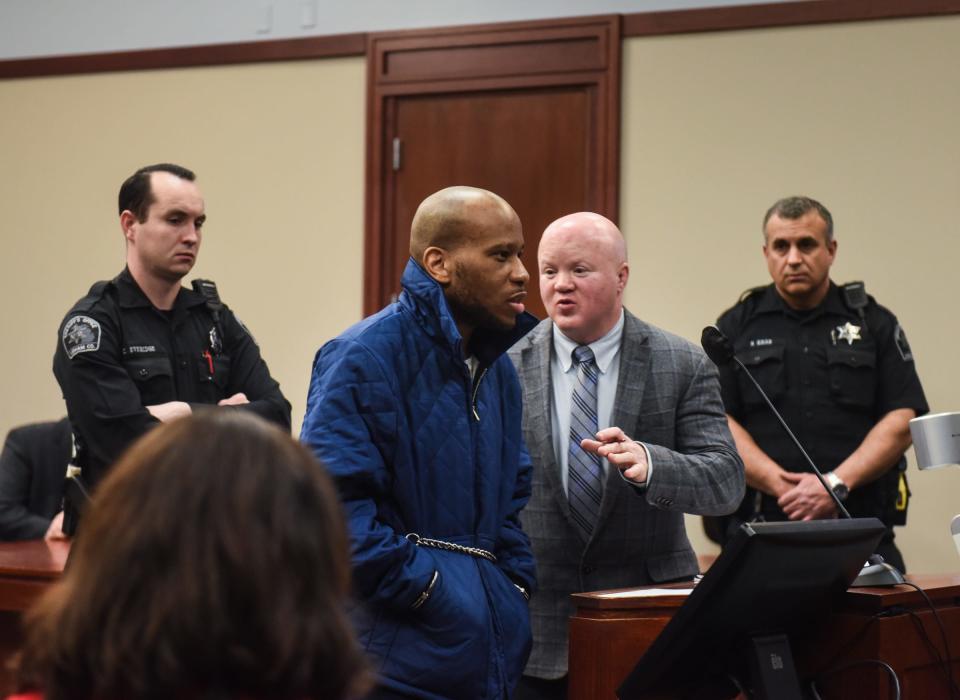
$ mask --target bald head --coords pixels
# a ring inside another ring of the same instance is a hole
[[[514,328],[518,314],[524,311],[525,289],[529,276],[520,258],[523,250],[523,236],[521,223],[516,213],[505,200],[490,191],[457,185],[432,194],[421,203],[412,222],[410,250],[412,258],[442,289],[447,305],[460,333],[464,352],[468,350],[475,329],[505,330]]]
[[[538,250],[538,264],[541,294],[547,312],[559,330],[576,343],[584,345],[595,342],[613,329],[621,317],[624,290],[629,274],[625,240],[615,224],[603,216],[590,212],[578,212],[558,219],[549,225],[543,233]]]
[[[431,194],[419,205],[411,226],[410,254],[418,262],[422,263],[424,252],[431,247],[453,250],[465,243],[472,241],[485,223],[498,217],[504,221],[513,221],[518,218],[511,206],[501,197],[490,191],[467,186],[452,186]]]
[[[627,253],[625,239],[616,225],[604,216],[591,212],[576,212],[562,217],[549,224],[543,234],[540,245],[542,249],[545,240],[549,246],[554,238],[570,241],[578,241],[588,245],[601,247],[614,263],[618,265],[627,262]]]

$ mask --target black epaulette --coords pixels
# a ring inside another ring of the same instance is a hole
[[[746,290],[740,295],[736,303],[722,312],[718,319],[718,324],[725,319],[737,318],[737,326],[743,319],[744,313],[748,314],[751,312],[743,306],[745,302],[749,302],[753,298],[751,304],[756,302],[760,298],[759,294],[754,295],[766,289],[770,285],[760,285]]]
[[[752,295],[755,293],[765,290],[769,285],[760,285],[746,290],[742,293],[738,299],[738,303],[742,303]]]
[[[78,302],[74,308],[75,311],[88,311],[98,302],[102,299],[106,291],[111,285],[113,281],[99,281],[92,285],[87,294]]]

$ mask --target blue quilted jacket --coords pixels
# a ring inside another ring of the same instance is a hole
[[[336,481],[350,527],[353,549],[353,581],[358,604],[352,614],[361,640],[374,661],[381,685],[416,698],[507,698],[518,680],[532,645],[527,604],[515,583],[533,592],[536,572],[528,539],[521,529],[517,515],[530,496],[531,466],[521,435],[521,395],[517,375],[504,351],[536,323],[525,313],[512,333],[475,332],[471,348],[480,365],[474,382],[461,354],[461,338],[439,285],[411,259],[403,274],[400,300],[356,325],[322,347],[315,358],[301,440],[316,452]],[[497,563],[462,553],[417,546],[405,535],[412,534],[492,551]],[[417,609],[413,606],[438,572],[428,599]]]

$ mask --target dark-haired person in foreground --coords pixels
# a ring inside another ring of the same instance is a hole
[[[349,585],[348,542],[342,512],[330,479],[308,450],[279,429],[249,414],[207,412],[173,422],[150,433],[128,450],[100,486],[74,546],[66,573],[26,615],[26,641],[18,670],[21,699],[74,700],[189,698],[196,700],[346,700],[360,697],[368,684],[366,667],[343,608]]]
[[[520,388],[515,370],[503,352],[535,323],[522,306],[529,276],[520,259],[524,241],[518,216],[506,201],[489,191],[451,186],[423,200],[412,222],[410,252],[399,300],[323,346],[316,356],[301,437],[330,469],[345,505],[352,535],[355,591],[359,599],[355,619],[363,645],[376,660],[379,685],[372,698],[509,699],[531,647],[527,598],[534,586],[534,564],[528,539],[521,529],[517,515],[530,495],[530,461],[522,445]]]
[[[829,277],[837,249],[831,213],[820,203],[807,197],[790,197],[774,202],[763,219],[763,252],[773,284],[748,290],[719,320],[717,326],[732,342],[736,353],[770,397],[848,511],[855,517],[877,517],[889,528],[877,551],[891,564],[904,571],[904,560],[894,542],[893,525],[904,523],[906,514],[905,451],[911,444],[909,420],[929,411],[906,336],[895,315],[867,295],[862,284],[837,286]],[[730,365],[720,369],[722,393],[730,427],[745,465],[747,482],[750,488],[733,524],[758,517],[767,520],[807,520],[838,517],[836,506],[744,374]]]
[[[77,464],[88,487],[95,485],[126,446],[159,422],[190,414],[196,405],[225,406],[254,413],[290,430],[290,407],[270,373],[251,334],[219,300],[181,286],[181,280],[191,271],[199,254],[202,227],[206,221],[205,206],[193,172],[175,164],[159,164],[139,169],[122,184],[118,199],[119,221],[126,243],[126,268],[111,281],[98,282],[67,314],[59,328],[54,366],[77,442]]]
[[[0,454],[0,541],[63,538],[62,526],[63,514],[61,508],[66,470],[72,454],[72,436],[68,419],[22,425],[9,431]]]

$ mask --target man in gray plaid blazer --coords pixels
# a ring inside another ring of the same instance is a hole
[[[534,647],[515,698],[566,698],[570,593],[690,579],[698,572],[697,560],[685,533],[683,513],[719,515],[733,512],[744,494],[744,469],[728,429],[715,366],[696,345],[642,321],[623,309],[623,291],[629,276],[625,242],[616,225],[598,214],[576,213],[557,220],[545,229],[538,251],[540,289],[549,317],[510,350],[524,389],[523,435],[534,465],[532,498],[520,517],[536,557],[540,589],[530,600]]]

